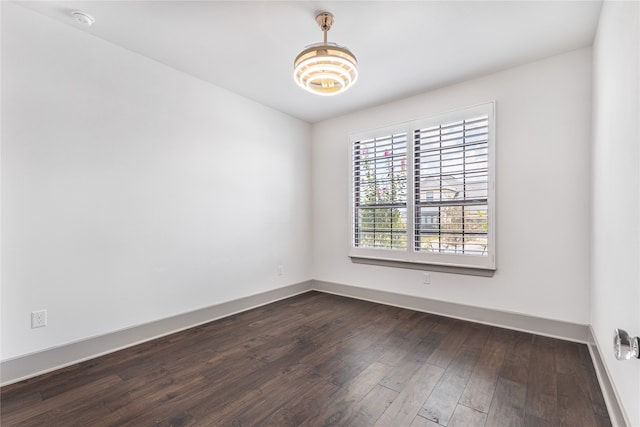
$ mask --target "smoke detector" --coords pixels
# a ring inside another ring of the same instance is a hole
[[[95,21],[93,17],[87,13],[79,10],[73,10],[72,12],[71,10],[71,15],[74,19],[74,20],[83,25],[90,26],[95,22],[93,21]]]

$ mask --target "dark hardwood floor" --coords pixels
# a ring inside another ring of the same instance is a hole
[[[586,345],[584,345],[316,292],[310,292],[2,388],[1,395],[1,426],[322,426],[326,425],[435,427],[440,426],[600,426],[611,425]]]

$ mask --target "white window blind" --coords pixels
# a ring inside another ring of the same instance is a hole
[[[495,269],[494,224],[494,103],[488,103],[385,128],[351,135],[352,177],[352,217],[351,256],[387,260],[491,269]]]

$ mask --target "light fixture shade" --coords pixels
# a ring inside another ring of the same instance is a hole
[[[344,92],[357,80],[357,61],[354,54],[344,47],[339,46],[333,43],[321,43],[311,46],[302,51],[296,58],[294,62],[294,77],[298,85],[307,90],[318,95],[329,96]]]
[[[294,62],[294,78],[298,85],[304,89],[313,93],[324,96],[335,95],[345,91],[355,83],[358,77],[356,56],[346,48],[333,43],[327,43],[327,32],[332,26],[334,19],[333,15],[327,12],[322,12],[316,16],[316,20],[324,34],[324,42],[312,45],[303,50],[296,58]]]

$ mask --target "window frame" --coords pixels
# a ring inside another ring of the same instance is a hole
[[[386,261],[381,264],[391,261],[397,261],[401,267],[403,263],[488,270],[496,270],[496,235],[495,157],[496,147],[495,100],[483,103],[379,128],[350,133],[348,144],[350,178],[349,201],[349,256],[353,258]],[[431,127],[469,119],[487,114],[488,120],[488,169],[487,178],[488,182],[487,195],[487,248],[486,255],[459,254],[419,251],[415,249],[416,228],[421,226],[418,220],[415,196],[416,187],[415,176],[415,131]],[[406,212],[407,222],[406,227],[407,249],[388,249],[355,247],[356,214],[355,185],[355,171],[354,144],[368,139],[379,138],[392,133],[407,133],[406,164],[407,183]]]

